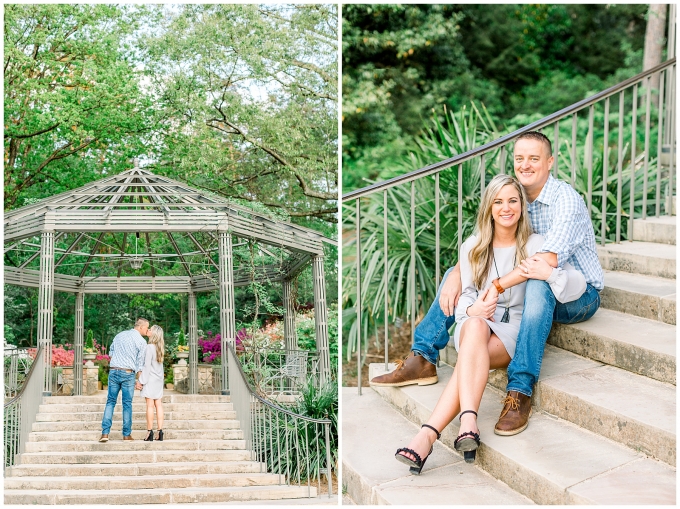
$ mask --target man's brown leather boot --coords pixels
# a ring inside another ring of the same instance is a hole
[[[404,361],[399,360],[395,370],[389,373],[375,377],[370,382],[371,385],[382,387],[397,387],[415,384],[422,385],[429,385],[437,383],[438,379],[435,365],[431,363],[420,355],[415,355],[413,350]]]
[[[504,406],[502,410],[498,421],[495,426],[494,431],[496,435],[508,436],[518,434],[527,428],[529,417],[531,413],[531,397],[525,395],[516,391],[509,391],[502,402]]]

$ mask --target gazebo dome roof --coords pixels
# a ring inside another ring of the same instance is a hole
[[[205,291],[215,289],[218,270],[217,238],[221,232],[229,232],[239,240],[234,246],[234,276],[236,285],[264,279],[270,281],[289,279],[305,266],[312,256],[323,254],[323,243],[337,244],[316,231],[272,218],[226,201],[220,197],[166,177],[136,167],[119,174],[90,183],[84,186],[5,213],[4,220],[5,244],[5,283],[37,287],[39,281],[40,235],[44,232],[55,232],[55,290],[92,293],[168,292]]]

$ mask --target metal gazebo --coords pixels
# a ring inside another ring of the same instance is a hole
[[[76,294],[74,346],[74,394],[82,393],[84,294],[137,293],[188,293],[189,391],[196,394],[198,387],[197,322],[196,293],[219,290],[222,351],[222,393],[228,394],[227,343],[235,341],[234,287],[255,283],[281,282],[283,291],[285,344],[288,351],[296,348],[295,320],[291,282],[308,264],[312,263],[315,313],[316,344],[320,359],[320,382],[327,380],[330,374],[330,365],[323,257],[323,243],[338,244],[315,231],[276,219],[227,202],[218,196],[139,168],[136,163],[133,169],[88,184],[84,186],[5,213],[4,220],[5,259],[4,276],[6,284],[38,288],[37,340],[47,354],[44,393],[52,393],[51,360],[54,290]],[[251,253],[250,260],[239,254],[239,247]],[[253,264],[253,251],[258,252],[258,265]],[[138,252],[140,239],[144,253]]]

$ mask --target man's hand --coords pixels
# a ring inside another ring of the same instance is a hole
[[[491,288],[488,288],[481,293],[475,303],[466,310],[469,317],[475,316],[484,318],[494,322],[493,316],[495,312],[498,299],[498,295],[493,296],[493,292],[491,292]]]
[[[459,298],[461,294],[462,285],[461,283],[459,266],[457,265],[449,274],[444,283],[440,294],[439,301],[440,307],[446,316],[452,316],[458,303]]]
[[[528,279],[547,280],[552,273],[553,269],[543,257],[537,256],[533,256],[520,262],[520,275]]]
[[[139,381],[136,381],[135,385],[135,389],[138,390],[142,390],[143,386]]]

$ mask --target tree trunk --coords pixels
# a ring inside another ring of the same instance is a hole
[[[666,15],[668,6],[665,4],[650,4],[648,11],[645,38],[643,62],[643,71],[650,69],[661,63],[662,53],[665,43]],[[659,74],[654,74],[651,79],[651,88],[658,91],[659,87]]]

